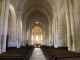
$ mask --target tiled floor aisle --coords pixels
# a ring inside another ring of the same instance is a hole
[[[30,60],[46,60],[40,48],[35,48],[31,57]]]

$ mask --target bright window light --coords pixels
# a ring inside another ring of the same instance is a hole
[[[42,39],[42,34],[41,36],[41,41]]]
[[[36,41],[38,41],[38,34],[36,37]]]
[[[32,36],[32,40],[34,40],[33,34]]]

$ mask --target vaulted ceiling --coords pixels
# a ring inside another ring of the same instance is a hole
[[[23,18],[27,13],[27,10],[29,15],[28,16],[32,15],[33,13],[37,13],[37,12],[42,14],[47,17],[49,16],[47,15],[52,16],[52,14],[53,16],[52,11],[53,13],[52,8],[50,4],[47,0],[27,0],[23,6],[22,11]]]

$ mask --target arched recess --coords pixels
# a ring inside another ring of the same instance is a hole
[[[28,10],[28,7],[31,7],[31,6],[28,6],[29,5],[29,3],[28,4],[26,2],[30,1],[30,0],[20,0],[20,2],[18,6],[18,14],[20,11],[22,12],[22,18],[23,18],[23,20],[26,20],[26,18],[24,18],[24,13],[26,17],[26,14],[25,13],[26,13],[26,10]],[[50,9],[52,9],[52,11],[49,10],[49,8],[47,8],[47,11],[49,11],[50,14],[52,14],[52,17],[53,17],[53,12],[54,14],[57,14],[55,13],[57,10],[56,10],[57,9],[54,0],[44,0],[45,1],[48,3],[49,5],[46,6],[46,4],[45,3],[43,3],[44,5],[42,5],[40,2],[39,5],[40,5],[45,8],[44,9],[48,6],[49,7],[50,6],[51,8]],[[52,30],[51,29],[52,29],[52,25],[53,23],[51,23],[52,22],[52,19],[48,19],[48,20],[51,20],[49,23],[50,28],[49,28],[49,32],[50,32],[49,36],[53,36],[51,34],[52,33]],[[49,40],[53,40],[51,39],[52,37],[50,37],[50,39]],[[38,1],[39,2],[39,1],[43,1],[43,0],[40,0]],[[31,4],[32,6],[35,5],[34,3],[33,5]],[[26,8],[24,7],[24,5],[26,6]],[[33,0],[31,0],[31,1],[33,1]],[[38,3],[36,3],[37,5]],[[26,3],[27,5],[25,5]],[[40,8],[39,6],[38,8]],[[23,8],[25,9],[23,10]],[[35,3],[36,1],[34,2]],[[53,8],[55,8],[53,9]],[[46,11],[44,10],[46,12]],[[51,41],[51,42],[53,42]],[[33,2],[32,2],[33,3]],[[28,6],[28,7],[27,7]],[[42,9],[43,10],[43,9]],[[25,11],[24,10],[25,10]]]
[[[43,40],[42,36],[43,38],[43,33],[41,27],[40,27],[37,25],[32,28],[31,39],[32,45],[38,44],[42,45],[43,44]]]
[[[34,23],[37,22],[41,23],[44,29],[45,33],[43,31],[43,34],[47,36],[44,37],[44,40],[48,46],[49,36],[49,23],[47,19],[44,15],[37,13],[32,14],[30,17],[28,17],[26,24],[26,28],[27,26],[26,30],[28,31],[29,27],[33,26]],[[29,38],[28,40],[30,40]]]
[[[9,15],[8,22],[8,26],[7,39],[8,43],[7,41],[8,44],[8,47],[16,47],[17,45],[16,32],[16,17],[15,10],[12,4],[10,4],[9,7]]]

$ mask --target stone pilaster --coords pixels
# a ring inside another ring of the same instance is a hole
[[[2,0],[2,2],[0,2],[1,5],[0,10],[0,53],[2,53],[1,49],[2,51],[2,44],[1,46],[2,42],[2,33],[3,27],[2,29],[3,25],[4,16],[5,4],[6,0]]]
[[[64,7],[64,4],[60,8],[58,4],[58,45],[59,47],[65,47],[67,45],[65,44],[66,43],[66,38],[65,38],[66,37],[66,20],[65,20],[65,7]],[[64,2],[63,2],[64,3]]]
[[[8,19],[9,7],[10,0],[6,0],[5,5],[5,7],[4,11],[5,9],[4,14],[4,18],[3,23],[2,36],[2,43],[1,41],[2,45],[2,52],[6,52],[6,40],[8,27]]]
[[[20,20],[20,46],[23,46],[23,42],[22,35],[22,26],[23,28],[22,24],[22,20]]]
[[[76,46],[76,52],[79,52],[80,54],[80,0],[74,0],[74,7],[73,11],[75,24],[75,34],[76,42],[75,40]],[[73,27],[74,27],[74,26],[73,25]],[[75,47],[75,46],[74,45],[74,47]]]
[[[45,30],[43,33],[43,45],[46,45],[45,36]]]
[[[20,31],[20,26],[21,14],[21,10],[18,10],[17,17],[17,48],[20,48],[20,34],[21,36]]]
[[[58,20],[57,11],[55,11],[54,16],[54,47],[57,48],[58,46]]]
[[[52,46],[54,46],[54,18],[53,16],[52,23]]]
[[[26,26],[26,20],[23,20],[22,23],[23,27],[21,28],[23,29],[22,32],[23,36],[22,37],[23,42],[23,46],[25,46],[27,42],[27,40],[26,42],[27,38],[26,33],[27,35]]]
[[[52,21],[49,21],[49,46],[52,46]]]
[[[71,43],[71,29],[70,16],[69,8],[69,4],[68,0],[65,0],[65,7],[66,13],[66,17],[67,29],[67,43],[68,49],[70,52],[72,48]]]
[[[27,35],[28,45],[31,45],[31,32],[30,27],[27,31]]]
[[[16,16],[14,8],[11,4],[9,5],[10,11],[9,15],[10,14],[9,16],[11,17],[7,20],[9,20],[8,25],[9,25],[8,28],[9,32],[8,30],[9,35],[8,33],[9,38],[8,45],[10,47],[17,47],[17,38],[16,40],[17,32],[16,34],[17,30],[17,26],[16,23],[17,25],[16,20]]]
[[[68,0],[69,2],[70,15],[71,24],[71,28],[72,38],[72,51],[76,51],[76,41],[75,28],[75,23],[73,10],[74,5],[73,7],[74,3],[72,0]]]

